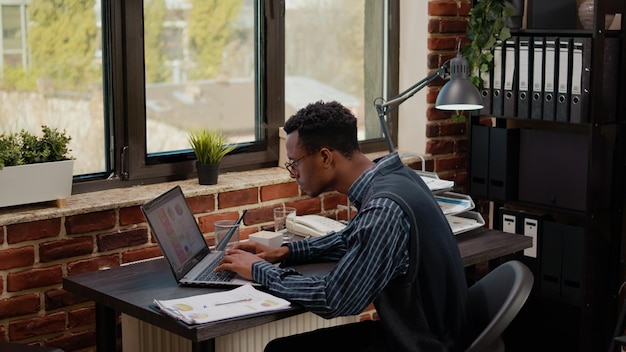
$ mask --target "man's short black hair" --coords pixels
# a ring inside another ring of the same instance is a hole
[[[357,119],[348,108],[335,101],[327,102],[320,101],[310,104],[298,111],[285,122],[284,127],[285,132],[289,134],[297,130],[299,134],[299,142],[307,152],[313,153],[324,147],[340,152],[345,158],[350,158],[353,152],[359,150],[357,131]]]

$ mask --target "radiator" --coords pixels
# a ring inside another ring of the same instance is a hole
[[[269,341],[275,338],[313,330],[318,328],[334,326],[358,321],[358,316],[341,317],[327,320],[308,312],[227,335],[218,337],[215,340],[215,352],[260,352]],[[122,347],[124,352],[191,352],[191,341],[125,314],[121,314],[122,328]]]

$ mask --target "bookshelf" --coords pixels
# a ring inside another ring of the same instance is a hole
[[[575,28],[529,28],[512,30],[513,38],[503,44],[494,57],[502,60],[495,64],[486,98],[486,109],[470,117],[469,193],[476,202],[490,202],[494,229],[534,236],[535,247],[514,255],[533,270],[535,281],[532,294],[522,311],[505,334],[506,351],[546,350],[593,351],[608,350],[622,300],[617,296],[624,277],[621,254],[625,224],[624,213],[625,139],[626,53],[623,15],[620,25],[609,30],[608,18],[617,13],[624,15],[626,0],[595,0],[594,27],[589,29]]]

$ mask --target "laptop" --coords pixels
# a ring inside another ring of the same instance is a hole
[[[176,280],[180,285],[195,286],[240,286],[245,284],[260,285],[244,278],[232,271],[213,272],[213,270],[225,254],[224,250],[211,250],[206,243],[194,216],[179,186],[176,186],[141,207],[143,213],[153,234],[157,241],[173,273]]]

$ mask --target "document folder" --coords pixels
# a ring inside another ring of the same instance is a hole
[[[541,290],[543,294],[554,297],[561,297],[561,292],[562,252],[563,242],[562,244],[561,225],[551,221],[545,221],[540,244],[541,272],[540,278],[541,286]]]
[[[482,125],[474,125],[471,130],[472,135],[471,142],[470,182],[470,191],[472,195],[480,197],[486,197],[488,193],[487,188],[487,183],[489,168],[488,154],[489,152],[489,135],[490,128]]]
[[[518,85],[517,118],[527,119],[530,118],[530,102],[531,100],[529,86],[530,88],[530,72],[529,68],[532,68],[529,54],[529,50],[531,49],[529,37],[519,37],[518,54]]]
[[[571,38],[559,38],[558,43],[559,50],[558,57],[558,78],[555,121],[568,122],[569,120],[570,103],[571,81],[570,68],[571,70]]]
[[[515,117],[517,112],[517,83],[516,79],[517,45],[517,37],[508,38],[504,43],[504,56],[505,54],[504,63],[504,79],[503,88],[504,92],[503,101],[503,116],[508,117]]]
[[[494,49],[493,66],[493,72],[492,76],[493,80],[492,91],[492,115],[499,117],[503,115],[503,93],[504,65],[504,61],[503,46],[500,41]]]
[[[573,38],[572,45],[571,97],[570,112],[570,123],[580,123],[587,122],[589,93],[590,94],[589,88],[591,79],[591,38]]]
[[[533,39],[532,52],[532,89],[531,112],[531,119],[542,119],[543,109],[543,81],[544,49],[544,42],[543,37],[536,37]]]
[[[557,37],[550,37],[545,39],[544,62],[544,79],[543,92],[544,98],[542,119],[544,120],[553,121],[555,118],[556,84],[558,72],[557,60],[558,56],[557,45]]]

